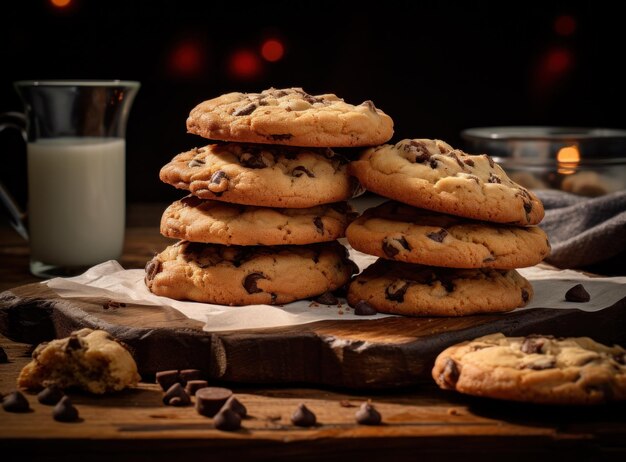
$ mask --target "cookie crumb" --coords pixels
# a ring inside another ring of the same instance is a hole
[[[453,408],[449,408],[447,411],[447,414],[453,416],[457,416],[461,415],[461,414],[457,409]]]

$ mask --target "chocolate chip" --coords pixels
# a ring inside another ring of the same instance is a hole
[[[263,157],[261,152],[247,152],[241,155],[240,160],[241,164],[245,167],[253,169],[259,169],[268,167],[268,165]]]
[[[195,380],[200,380],[203,378],[203,374],[201,370],[197,369],[184,369],[179,371],[179,381],[184,387],[188,381]]]
[[[540,337],[526,337],[520,348],[523,353],[530,354],[539,354],[543,353],[542,349],[545,343],[545,339]]]
[[[590,301],[590,294],[586,290],[582,284],[577,284],[571,288],[566,292],[565,297],[566,301],[573,302],[584,303]]]
[[[495,166],[495,164],[493,160],[489,155],[485,154],[483,156],[487,159],[489,164],[491,168],[494,168]]]
[[[174,384],[179,382],[179,374],[178,370],[167,370],[165,371],[160,371],[156,373],[156,382],[159,384],[163,391],[166,391]]]
[[[414,157],[408,158],[411,162],[416,163],[424,163],[430,160],[431,155],[427,147],[424,143],[415,140],[411,140],[408,144],[403,144],[402,149],[406,151]]]
[[[294,425],[302,427],[310,427],[316,425],[316,415],[311,411],[303,404],[301,403],[291,416],[291,421]]]
[[[408,250],[412,250],[409,244],[404,237],[384,237],[382,244],[382,249],[385,254],[390,258],[394,257],[403,249]]]
[[[189,380],[186,384],[184,389],[186,393],[190,396],[194,396],[197,390],[208,386],[208,382],[205,380]]]
[[[265,275],[261,273],[256,272],[250,274],[246,276],[243,282],[243,285],[247,292],[250,294],[262,292],[262,289],[257,287],[257,282],[261,279],[266,279]]]
[[[166,392],[163,397],[163,402],[165,405],[182,406],[188,405],[192,402],[189,396],[185,391],[180,383],[174,383]]]
[[[188,163],[188,167],[190,168],[201,167],[205,165],[205,160],[203,159],[193,159]]]
[[[0,363],[8,363],[8,357],[5,351],[1,346],[0,348]]]
[[[24,413],[30,411],[30,407],[27,399],[21,392],[17,391],[13,391],[4,397],[2,402],[2,406],[4,410],[8,412],[19,413]]]
[[[310,178],[315,178],[315,175],[306,168],[307,167],[301,166],[297,166],[292,170],[291,175],[295,177],[300,177],[304,175],[305,174]]]
[[[196,403],[196,411],[201,415],[209,417],[212,417],[216,415],[232,395],[232,391],[229,389],[217,387],[207,387],[197,390],[195,395]],[[228,411],[232,412],[234,411],[230,410]]]
[[[474,167],[475,165],[474,161],[471,159],[467,158],[462,160],[467,165],[471,167]]]
[[[528,302],[530,298],[530,294],[529,293],[526,289],[522,288],[521,291],[521,296],[524,303],[526,303]]]
[[[316,302],[325,305],[335,305],[338,303],[338,299],[330,292],[325,292],[319,296],[315,299]]]
[[[83,347],[83,343],[81,339],[77,336],[73,334],[68,338],[68,339],[67,343],[65,347],[65,352],[73,351],[82,349]]]
[[[465,164],[462,162],[454,151],[453,151],[449,153],[448,156],[453,158],[461,168],[461,169],[465,169]]]
[[[37,394],[37,398],[40,403],[46,405],[55,405],[63,398],[64,394],[62,389],[55,385],[50,385]]]
[[[247,409],[235,396],[231,396],[224,405],[221,410],[225,409],[229,409],[238,414],[243,420],[247,415]]]
[[[241,428],[241,416],[237,413],[230,409],[223,409],[215,416],[214,421],[214,427],[219,430],[228,431],[235,431]]]
[[[447,386],[454,389],[459,378],[460,374],[457,363],[451,358],[447,358],[443,369],[439,377],[440,382],[443,382]]]
[[[214,193],[218,192],[222,192],[228,189],[228,183],[229,179],[226,173],[222,170],[218,170],[213,173],[210,179],[210,183],[208,186],[209,190]]]
[[[492,255],[490,255],[490,256],[483,259],[483,263],[487,263],[495,261],[497,259]],[[523,289],[522,289],[523,291],[525,290]]]
[[[530,213],[532,209],[532,203],[530,202],[526,202],[525,200],[523,207],[526,213]]]
[[[501,179],[498,175],[491,173],[490,174],[488,179],[488,183],[494,183],[501,184]]]
[[[79,413],[77,409],[73,404],[68,396],[64,396],[55,406],[52,413],[54,420],[61,422],[74,422],[79,420]]]
[[[361,301],[357,302],[354,308],[354,313],[355,315],[364,316],[376,315],[377,314],[377,310],[367,302],[363,300],[359,300]]]
[[[363,106],[366,106],[368,109],[374,113],[377,113],[376,108],[374,104],[371,100],[367,100],[360,104]]]
[[[385,289],[385,296],[388,300],[392,301],[396,301],[400,303],[404,302],[404,296],[409,286],[409,284],[405,281],[396,281]]]
[[[382,420],[381,414],[377,411],[371,403],[367,402],[362,404],[359,410],[355,414],[355,418],[357,423],[361,425],[379,425]]]
[[[319,233],[323,235],[324,233],[324,224],[321,217],[317,216],[313,219],[314,226],[315,224],[316,229]]]
[[[441,243],[442,243],[448,234],[447,230],[443,228],[442,227],[439,231],[435,232],[428,233],[426,236],[430,239],[436,242]]]
[[[257,107],[256,103],[251,103],[249,104],[236,109],[232,114],[234,116],[241,116],[248,115],[255,111]]]
[[[436,169],[438,164],[436,160],[431,158],[429,162],[429,164],[432,169]]]
[[[146,282],[152,281],[155,277],[160,271],[161,267],[161,263],[156,257],[147,262],[145,269],[146,274],[145,276]]]

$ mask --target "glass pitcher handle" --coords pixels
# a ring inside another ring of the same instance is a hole
[[[6,207],[11,219],[11,224],[14,228],[24,239],[28,240],[28,233],[25,225],[26,213],[22,211],[13,197],[1,182],[0,184],[0,201]],[[24,114],[17,112],[5,112],[0,115],[0,133],[9,128],[16,129],[20,131],[25,142],[27,141],[26,126],[26,118]]]

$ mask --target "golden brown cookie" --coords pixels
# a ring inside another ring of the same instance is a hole
[[[204,200],[190,195],[170,205],[165,211],[161,220],[161,234],[167,237],[195,242],[212,243],[231,245],[268,245],[307,244],[331,241],[344,237],[346,227],[355,214],[346,202],[328,204],[307,208],[271,208],[240,205],[210,200]]]
[[[344,201],[352,197],[358,190],[358,183],[347,174],[347,160],[328,149],[296,148],[281,146],[253,145],[228,143],[210,145],[179,154],[161,169],[160,176],[162,181],[201,198],[248,205],[285,208],[306,208],[328,203]]]
[[[456,390],[462,393],[493,398],[544,404],[575,405],[596,404],[626,399],[626,350],[618,345],[611,347],[599,343],[587,337],[569,338],[555,338],[550,336],[536,335],[525,337],[507,337],[498,333],[453,345],[439,354],[432,371],[433,378],[441,388]]]
[[[349,286],[347,299],[350,305],[354,307],[361,301],[365,301],[379,312],[413,316],[461,316],[479,313],[498,312],[506,312],[525,305],[532,298],[533,292],[532,285],[515,270],[477,269],[457,269],[418,265],[379,259],[352,280]]]
[[[366,210],[363,215],[351,223],[346,232],[347,238],[352,247],[364,253],[388,259],[426,265],[460,268],[487,268],[510,269],[532,266],[540,262],[548,255],[550,248],[546,233],[537,226],[521,227],[469,220],[446,214],[420,209],[394,201],[388,201],[374,208]]]
[[[366,101],[357,106],[352,105],[332,94],[310,95],[299,88],[276,89],[272,88],[259,93],[229,93],[201,103],[192,110],[187,120],[187,128],[189,132],[209,139],[240,142],[274,144],[315,147],[340,147],[377,145],[387,141],[393,136],[393,123],[390,117],[375,107],[371,101]]]
[[[182,241],[167,248],[147,263],[145,280],[148,287],[155,294],[181,300],[188,300],[227,305],[270,304],[281,304],[316,296],[343,286],[357,269],[355,264],[348,258],[346,248],[336,241],[324,243],[295,246],[225,246],[217,244],[204,244]]]
[[[39,389],[54,385],[62,389],[76,387],[95,394],[118,391],[136,385],[140,379],[135,361],[129,351],[106,331],[84,328],[65,338],[54,340],[38,345],[32,353],[32,361],[22,369],[18,378],[18,386],[29,389]]]
[[[539,224],[544,215],[543,205],[534,194],[510,180],[502,168],[486,155],[469,155],[439,140],[419,139],[405,139],[393,145],[388,144],[365,150],[357,161],[350,162],[350,172],[358,178],[364,188],[381,195],[417,207],[484,221],[521,225]]]

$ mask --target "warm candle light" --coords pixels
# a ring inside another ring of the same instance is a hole
[[[72,0],[50,0],[51,5],[58,8],[64,8],[70,5],[71,1]]]
[[[565,175],[574,174],[576,167],[580,161],[580,154],[577,146],[571,145],[560,149],[557,154],[558,172]]]

